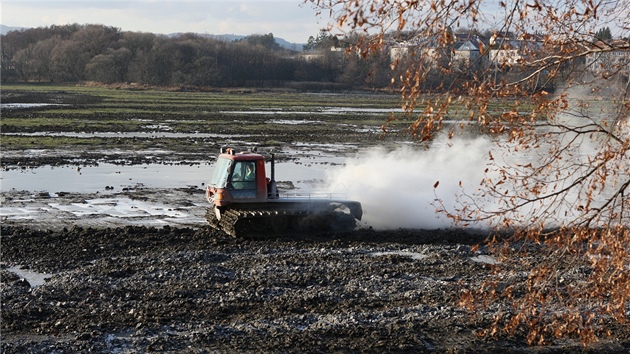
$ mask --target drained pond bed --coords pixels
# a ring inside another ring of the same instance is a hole
[[[494,310],[472,314],[458,305],[462,288],[480,285],[492,271],[493,262],[479,262],[480,253],[470,247],[484,236],[460,230],[434,230],[360,231],[303,237],[298,234],[264,241],[231,238],[206,228],[128,226],[111,228],[69,227],[58,230],[49,230],[33,224],[34,228],[2,226],[2,290],[3,296],[2,349],[3,353],[38,352],[241,352],[482,352],[487,351],[534,353],[547,351],[570,352],[584,349],[578,341],[558,341],[545,348],[526,345],[523,336],[487,338],[476,335],[491,321]],[[628,349],[628,328],[618,328],[614,339],[605,339],[588,350],[622,352]],[[47,276],[42,284],[30,284],[8,267],[15,264]]]
[[[630,332],[628,326],[613,325],[600,341],[584,348],[578,338],[551,340],[546,346],[527,345],[525,328],[491,337],[479,335],[493,323],[495,314],[511,311],[500,303],[480,311],[470,312],[460,303],[464,290],[478,288],[503,264],[485,245],[487,234],[474,229],[455,229],[436,219],[432,205],[436,179],[444,189],[451,175],[455,184],[462,179],[457,174],[479,164],[472,156],[470,145],[446,159],[432,159],[424,147],[400,152],[404,165],[390,155],[366,150],[376,147],[386,152],[415,143],[404,131],[409,122],[401,116],[388,134],[379,133],[382,124],[399,103],[393,95],[322,95],[254,92],[246,94],[225,92],[197,93],[111,90],[95,87],[40,85],[3,85],[2,101],[14,105],[2,108],[2,187],[0,199],[0,290],[2,294],[2,353],[91,353],[310,352],[434,352],[443,353],[496,352],[527,353],[560,352],[629,352]],[[208,206],[204,191],[220,146],[258,147],[277,153],[277,177],[283,192],[306,192],[327,187],[355,190],[353,197],[361,198],[367,221],[380,217],[381,228],[364,221],[355,231],[308,234],[293,232],[263,240],[231,237],[208,227],[204,216]],[[354,157],[377,155],[374,164],[357,164]],[[333,179],[348,164],[348,179]],[[527,274],[528,269],[509,269],[509,275]],[[570,281],[580,282],[583,274],[576,272]],[[412,161],[416,174],[404,168]],[[446,164],[455,160],[458,169]]]

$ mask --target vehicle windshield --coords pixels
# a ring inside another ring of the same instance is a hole
[[[219,157],[216,162],[213,174],[211,179],[209,185],[216,188],[225,188],[227,184],[228,178],[232,164],[231,160],[227,158],[223,158]]]

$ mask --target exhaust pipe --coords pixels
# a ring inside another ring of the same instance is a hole
[[[271,160],[270,158],[271,168],[271,175],[270,177],[272,182],[275,182],[275,161],[274,154],[271,154]]]
[[[268,194],[268,199],[278,199],[279,195],[275,179],[275,161],[274,154],[271,154],[270,163],[271,164],[270,169],[270,180]]]

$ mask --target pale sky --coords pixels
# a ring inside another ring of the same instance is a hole
[[[310,36],[316,36],[322,28],[326,28],[330,22],[326,11],[319,16],[310,3],[304,4],[302,0],[237,0],[233,1],[219,0],[0,0],[0,24],[13,27],[39,27],[77,23],[82,24],[98,24],[120,28],[123,31],[146,32],[161,34],[184,32],[192,32],[204,34],[229,34],[244,35],[273,33],[274,37],[281,38],[294,43],[306,43]],[[627,0],[613,0],[609,7],[612,11],[613,21],[609,22],[601,19],[596,28],[602,28],[602,23],[609,26],[616,32],[621,28],[630,28]],[[499,28],[503,23],[500,17],[494,17],[499,11],[498,0],[484,0],[483,11],[489,28]],[[628,33],[612,33],[622,38]],[[615,4],[625,4],[619,8]]]
[[[123,31],[146,32],[165,34],[181,32],[193,32],[205,34],[229,34],[244,35],[273,33],[274,37],[297,43],[306,43],[310,36],[316,36],[320,30],[328,25],[328,17],[318,16],[310,4],[303,4],[303,0],[254,0],[232,1],[200,0],[193,1],[183,0],[78,0],[71,1],[60,0],[1,0],[1,24],[13,27],[41,27],[76,23],[81,24],[100,24],[119,28]]]

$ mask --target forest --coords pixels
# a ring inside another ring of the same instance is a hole
[[[354,55],[347,55],[342,51],[333,52],[329,50],[331,43],[339,44],[337,39],[321,33],[315,37],[311,37],[306,47],[312,51],[324,48],[315,59],[309,59],[300,52],[280,47],[271,33],[264,35],[251,35],[239,40],[227,41],[198,34],[187,33],[170,36],[150,33],[122,31],[118,28],[94,24],[72,24],[60,26],[56,25],[9,32],[1,37],[2,48],[1,71],[2,82],[69,82],[92,81],[109,84],[118,83],[131,83],[140,85],[208,87],[283,87],[307,90],[311,89],[344,90],[355,87],[378,89],[389,86],[390,73],[388,56],[380,54],[367,59]]]

